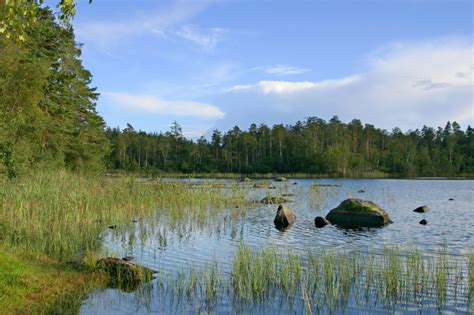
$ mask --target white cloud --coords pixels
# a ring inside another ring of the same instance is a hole
[[[449,120],[456,120],[465,127],[474,122],[473,107],[473,47],[469,38],[436,40],[418,43],[399,43],[386,46],[369,56],[365,71],[339,79],[319,81],[315,82],[307,81],[292,82],[288,81],[261,81],[251,85],[237,85],[228,89],[216,101],[227,114],[225,119],[218,121],[217,127],[226,129],[236,124],[246,127],[252,122],[279,123],[291,123],[309,116],[318,116],[327,119],[335,115],[347,121],[357,117],[368,123],[372,123],[379,127],[390,129],[397,126],[405,130],[419,128],[425,124],[435,126],[443,125]]]
[[[135,16],[130,19],[126,19],[102,21],[81,21],[77,23],[75,31],[79,39],[89,45],[94,45],[103,51],[109,52],[110,48],[124,43],[131,38],[147,34],[153,34],[160,38],[178,37],[184,39],[205,50],[212,50],[223,38],[227,30],[222,28],[201,28],[191,25],[182,25],[204,10],[211,3],[204,1],[176,1],[172,6],[163,8],[140,16]]]
[[[311,71],[311,69],[301,68],[285,65],[275,65],[277,66],[273,66],[265,67],[263,68],[266,73],[270,74],[281,75],[279,76],[296,75],[305,73]]]
[[[150,113],[166,115],[183,116],[190,116],[198,118],[214,119],[218,118],[222,118],[226,115],[219,108],[213,105],[189,101],[174,101],[164,100],[154,96],[146,95],[137,95],[125,93],[104,93],[111,101],[124,108],[131,110],[140,111]]]
[[[200,28],[196,26],[190,25],[183,25],[178,30],[174,32],[177,36],[183,39],[187,40],[196,45],[202,49],[206,51],[212,51],[216,46],[223,38],[225,34],[228,30],[221,28]]]

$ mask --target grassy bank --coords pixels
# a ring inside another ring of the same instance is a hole
[[[238,188],[227,189],[223,194],[220,189],[209,186],[194,186],[162,181],[141,181],[130,177],[109,178],[102,176],[85,176],[65,172],[41,173],[11,180],[6,178],[0,179],[0,284],[0,312],[34,309],[44,311],[55,305],[70,307],[61,303],[62,297],[80,292],[94,272],[75,271],[63,263],[68,260],[81,258],[85,255],[96,253],[100,246],[102,233],[110,228],[118,229],[151,214],[166,213],[177,218],[184,217],[204,220],[215,211],[244,201],[244,193]],[[81,299],[68,299],[72,301]]]
[[[22,254],[17,251],[13,252],[8,246],[0,245],[0,310],[2,314],[41,314],[62,313],[66,310],[73,312],[78,310],[84,296],[88,290],[102,285],[105,276],[92,270],[79,270],[43,255]]]

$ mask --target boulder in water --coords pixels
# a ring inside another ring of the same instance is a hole
[[[429,222],[425,219],[423,219],[418,223],[422,225],[427,225],[428,223]]]
[[[277,211],[274,221],[275,227],[280,230],[282,230],[286,229],[292,225],[295,221],[296,217],[291,210],[287,207],[281,204],[280,204]]]
[[[322,228],[331,223],[325,218],[320,216],[319,216],[315,218],[315,226],[318,228]]]
[[[283,181],[287,181],[287,178],[283,177],[279,177],[275,178],[275,181],[282,182]]]
[[[338,207],[331,210],[326,217],[327,220],[333,224],[346,228],[369,227],[381,227],[391,223],[393,223],[388,214],[376,204],[370,201],[363,200],[354,198],[350,198],[342,202]]]
[[[421,206],[413,210],[413,212],[421,213],[425,213],[430,211],[430,208],[428,206],[424,205],[425,206]]]

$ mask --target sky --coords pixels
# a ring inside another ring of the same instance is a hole
[[[88,1],[79,0],[78,10],[73,22],[78,42],[82,43],[83,63],[94,75],[93,84],[101,95],[97,104],[98,111],[104,118],[108,126],[124,128],[128,122],[136,129],[151,132],[166,132],[174,120],[181,125],[185,136],[195,138],[209,134],[215,128],[226,131],[236,125],[245,131],[251,123],[272,125],[277,123],[292,124],[315,115],[328,121],[334,114],[347,123],[354,118],[388,130],[398,127],[405,131],[428,126],[444,126],[448,120],[460,123],[463,128],[474,124],[474,102],[473,1],[374,1],[307,1],[289,0],[259,1],[255,0],[201,1],[150,1],[94,0],[89,6]]]

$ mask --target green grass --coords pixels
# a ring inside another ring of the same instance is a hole
[[[103,278],[101,274],[85,270],[79,271],[44,256],[37,257],[24,254],[14,253],[5,246],[0,246],[0,314],[43,314],[60,313],[66,309],[70,312],[77,311],[85,294],[89,289],[101,285]]]

